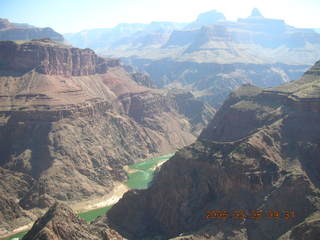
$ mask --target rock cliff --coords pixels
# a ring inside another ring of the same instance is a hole
[[[20,41],[12,42],[14,41],[0,41],[0,71],[12,73],[25,73],[34,69],[39,73],[52,75],[81,76],[106,73],[108,67],[112,67],[119,66],[119,61],[112,59],[107,60],[97,56],[92,50],[88,49],[81,50],[77,48],[67,47],[66,46],[55,42],[49,39],[42,39],[38,40],[33,40],[28,42]]]
[[[47,40],[38,40],[20,43],[10,42],[0,42],[0,62],[2,63],[0,81],[0,168],[0,178],[4,178],[10,172],[16,176],[9,181],[1,181],[5,191],[4,198],[13,200],[16,205],[11,208],[21,212],[19,218],[27,209],[33,218],[31,213],[38,214],[38,209],[45,209],[53,204],[56,199],[70,204],[80,201],[103,196],[112,190],[115,183],[126,180],[126,174],[122,167],[144,158],[172,152],[177,148],[190,144],[213,115],[215,110],[186,93],[177,93],[167,90],[153,89],[137,84],[132,75],[121,66],[118,60],[101,58],[88,49],[77,49]],[[22,225],[13,218],[3,221],[0,227],[5,232]],[[182,98],[194,106],[192,114],[187,106],[180,103]]]
[[[317,62],[301,79],[272,89],[261,89],[250,85],[246,85],[233,92],[195,143],[178,151],[172,158],[163,165],[148,189],[130,191],[108,212],[106,217],[99,220],[107,224],[129,239],[146,239],[158,237],[157,239],[234,239],[249,240],[262,239],[266,240],[283,239],[316,239],[319,231],[319,214],[320,206],[319,183],[320,128],[318,123],[320,119],[320,79],[318,74],[319,62]]]

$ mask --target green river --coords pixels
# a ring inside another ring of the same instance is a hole
[[[125,184],[131,189],[146,189],[153,178],[153,174],[156,166],[160,163],[165,162],[175,154],[168,154],[156,158],[152,158],[129,166],[129,169],[136,171],[128,174],[128,180]],[[106,213],[112,206],[107,206],[105,207],[78,214],[78,216],[85,220],[85,221],[90,222],[97,218],[97,217],[102,215]],[[27,232],[22,232],[5,239],[6,240],[17,240],[22,238]]]

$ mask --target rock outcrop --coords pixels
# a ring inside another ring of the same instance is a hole
[[[263,16],[260,11],[259,9],[255,8],[254,8],[251,13],[250,17],[253,17],[258,18],[256,17],[260,18],[263,17]]]
[[[27,193],[34,183],[33,178],[26,174],[19,172],[13,171],[0,167],[0,230],[0,235],[7,233],[8,230],[12,230],[20,226],[28,224],[33,218],[33,216],[27,213],[19,204],[17,200],[23,197]]]
[[[146,239],[158,237],[158,239],[234,239],[249,240],[262,239],[266,240],[285,239],[317,239],[319,231],[320,194],[319,189],[320,178],[319,173],[320,137],[320,79],[317,71],[319,62],[299,80],[271,89],[261,89],[250,85],[246,85],[233,92],[195,143],[178,151],[172,158],[163,165],[148,189],[130,191],[114,206],[110,210],[101,222],[106,223],[128,239]]]
[[[281,240],[299,240],[304,239],[306,240],[311,239],[316,239],[319,237],[320,231],[320,217],[319,212],[309,217],[304,221],[293,228],[278,239]]]
[[[67,205],[59,203],[55,203],[47,212],[46,214],[37,220],[34,224],[32,228],[22,239],[25,240],[41,240],[45,239],[50,240],[56,239],[83,240],[110,240],[108,239],[120,240],[124,239],[116,231],[106,228],[99,228],[88,224],[84,220],[77,216],[75,214]]]
[[[191,23],[186,26],[186,29],[193,29],[201,27],[204,25],[214,24],[220,21],[224,21],[226,20],[225,15],[215,10],[212,10],[207,12],[199,14],[199,15],[195,21]]]
[[[77,48],[67,47],[66,46],[55,42],[49,39],[42,39],[38,40],[33,40],[28,42],[18,41],[15,42],[11,41],[0,41],[0,71],[6,73],[6,72],[13,73],[25,73],[35,69],[36,72],[44,74],[54,75],[77,76],[81,76],[106,73],[108,67],[112,67],[119,66],[119,61],[114,59],[107,60],[97,56],[92,50],[88,49],[81,50]]]
[[[92,50],[71,48],[48,40],[37,40],[22,43],[8,42],[0,42],[0,62],[6,64],[0,77],[0,180],[11,173],[10,181],[0,181],[5,190],[3,196],[16,212],[23,210],[16,217],[23,217],[25,209],[30,213],[39,214],[38,209],[45,209],[53,204],[56,199],[69,204],[102,196],[111,191],[115,183],[127,180],[123,166],[145,158],[173,152],[179,148],[191,143],[214,114],[214,110],[207,105],[198,101],[190,94],[150,88],[137,84],[132,75],[121,66],[118,60],[99,58]],[[22,224],[9,217],[1,223],[0,229],[9,231]],[[182,99],[194,106],[191,113],[188,106],[181,103]]]
[[[133,74],[132,72],[132,77],[134,81],[135,81],[140,85],[142,85],[148,87],[153,87],[153,83],[149,76],[145,74],[138,72],[134,72]]]

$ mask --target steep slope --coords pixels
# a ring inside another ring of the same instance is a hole
[[[65,41],[62,35],[56,32],[52,29],[48,27],[46,28],[38,28],[31,26],[27,24],[20,24],[12,23],[5,19],[0,18],[0,40],[29,40],[36,39],[49,38],[55,41],[61,42]]]
[[[312,215],[306,219],[306,220],[299,224],[289,231],[279,238],[279,240],[291,240],[312,239],[316,239],[319,237],[320,231],[320,227],[319,222],[320,224],[320,219],[319,212],[316,212],[318,213]]]
[[[34,181],[31,177],[26,174],[9,170],[4,168],[0,167],[0,226],[1,224],[0,235],[1,235],[6,233],[6,229],[12,229],[11,223],[15,222],[15,225],[26,225],[32,220],[33,216],[26,212],[19,204],[16,200],[22,197],[26,194],[33,185]]]
[[[233,92],[195,143],[178,151],[172,158],[163,165],[160,171],[155,177],[152,186],[145,190],[130,191],[108,212],[106,217],[100,221],[108,224],[128,239],[146,239],[158,236],[161,239],[173,238],[178,239],[244,239],[252,240],[259,239],[269,240],[280,239],[316,239],[319,231],[320,190],[319,162],[320,148],[320,79],[319,74],[320,62],[317,62],[301,79],[279,87],[265,90],[251,85],[246,85]]]
[[[79,239],[87,240],[110,239],[119,240],[124,239],[115,231],[110,229],[94,227],[87,224],[84,220],[77,216],[73,212],[67,205],[57,203],[52,206],[44,216],[37,220],[30,231],[23,238],[23,240],[29,240],[52,239],[58,239],[81,240]]]
[[[12,199],[24,209],[37,213],[36,208],[45,208],[51,205],[55,199],[71,203],[102,196],[111,191],[117,182],[126,180],[126,174],[122,166],[132,163],[136,160],[165,153],[169,153],[180,147],[190,144],[213,115],[214,109],[196,100],[189,93],[148,88],[137,84],[129,73],[121,65],[118,60],[98,57],[91,49],[76,49],[46,39],[29,41],[8,41],[0,42],[0,143],[0,167],[4,169],[0,174],[1,179],[7,171],[13,171],[17,178],[2,183],[5,187],[5,198]],[[21,225],[16,221],[8,221],[0,226],[4,232]]]

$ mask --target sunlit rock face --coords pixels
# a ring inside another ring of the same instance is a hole
[[[0,70],[5,71],[5,70],[15,72],[27,72],[34,69],[39,73],[51,75],[78,76],[82,76],[106,73],[108,66],[112,67],[119,66],[119,61],[111,59],[107,60],[97,56],[92,50],[88,49],[81,50],[81,49],[69,47],[57,43],[49,39],[43,39],[41,40],[34,40],[25,43],[21,42],[4,41],[0,42],[0,48],[1,68]]]

